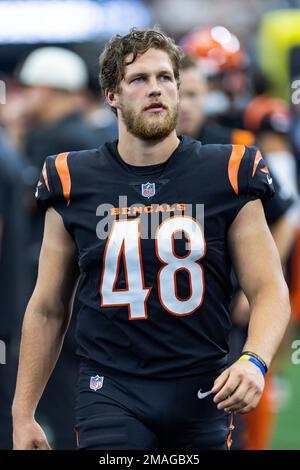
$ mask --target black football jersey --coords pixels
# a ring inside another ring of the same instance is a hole
[[[268,168],[258,149],[254,147],[223,145],[204,145],[188,137],[180,137],[180,144],[165,164],[146,167],[134,167],[125,163],[117,152],[117,141],[106,144],[97,149],[59,154],[46,159],[36,191],[37,200],[45,208],[52,206],[61,216],[78,249],[78,261],[82,275],[78,295],[81,304],[77,327],[78,354],[82,357],[97,362],[103,372],[117,371],[138,376],[150,376],[160,378],[172,378],[214,371],[226,365],[228,349],[227,337],[231,326],[229,307],[232,287],[230,279],[231,263],[226,239],[228,230],[239,211],[247,202],[258,198],[268,200],[274,191]]]

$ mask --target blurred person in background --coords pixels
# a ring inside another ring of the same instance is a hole
[[[97,137],[101,136],[101,141],[112,141],[118,138],[118,133],[117,120],[114,114],[110,110],[105,101],[101,92],[99,94],[99,86],[96,90],[91,87],[88,94],[87,105],[85,113],[86,120],[90,126],[94,129]]]
[[[208,120],[205,111],[205,101],[208,91],[206,79],[198,61],[190,55],[185,55],[181,62],[180,71],[180,87],[179,91],[180,97],[179,112],[177,130],[179,134],[186,134],[198,139],[204,144],[233,144],[237,135],[241,144],[248,145],[254,142],[256,135],[250,131],[257,131],[254,126],[249,131],[229,128]],[[265,215],[280,254],[281,260],[284,265],[291,249],[295,234],[295,227],[293,221],[294,208],[291,212],[291,206],[295,207],[295,193],[288,189],[290,185],[273,176],[273,183],[276,191],[273,199],[264,203]],[[238,424],[234,442],[234,448],[255,448],[265,449],[268,444],[274,419],[274,406],[271,397],[271,389],[270,380],[267,379],[263,398],[257,411],[251,413],[244,418],[236,420]],[[240,355],[247,335],[249,316],[249,304],[244,295],[240,290],[236,281],[235,283],[235,294],[232,313],[233,327],[231,334],[231,363]],[[245,428],[243,420],[247,420],[246,433],[240,432]],[[257,425],[257,417],[260,424],[258,432]],[[251,425],[255,421],[255,428]],[[243,437],[244,433],[247,439]]]
[[[247,105],[243,114],[243,119],[244,127],[254,133],[258,145],[272,169],[273,174],[280,183],[280,196],[286,199],[292,197],[294,201],[294,205],[289,215],[291,221],[296,228],[298,224],[300,215],[300,202],[297,177],[297,166],[290,136],[290,132],[292,121],[292,115],[289,110],[286,102],[282,99],[273,97],[265,93],[255,96]],[[283,245],[279,247],[279,251],[282,252],[282,260],[284,264],[288,261],[290,250],[286,249],[285,244],[292,245],[287,233],[285,237],[281,237]]]
[[[277,225],[273,234],[278,241],[277,244],[283,264],[286,268],[286,275],[290,289],[292,312],[291,322],[273,365],[273,383],[272,392],[274,396],[275,408],[281,409],[287,405],[292,393],[291,386],[284,374],[292,340],[296,337],[295,327],[300,324],[300,313],[296,306],[296,299],[299,294],[296,288],[299,281],[299,274],[300,258],[297,252],[297,232],[299,232],[300,204],[297,176],[297,166],[290,134],[292,123],[292,114],[289,110],[287,103],[282,99],[271,96],[265,92],[256,96],[248,103],[243,116],[244,126],[255,133],[258,145],[262,150],[267,161],[270,162],[273,173],[281,183],[281,197],[293,197],[294,203],[287,215],[290,225],[294,228],[293,233],[287,231],[287,227],[282,224]],[[262,437],[256,431],[256,438],[248,443],[251,448],[257,449]],[[246,417],[249,427],[256,428],[255,420],[258,409],[256,412]],[[245,319],[249,314],[249,307],[245,303],[244,310]]]
[[[12,449],[12,427],[11,408],[16,377],[17,369],[18,345],[21,320],[20,314],[23,310],[25,305],[23,292],[24,260],[23,254],[24,246],[23,236],[26,231],[23,200],[22,165],[18,155],[1,126],[0,129],[0,340],[4,342],[6,347],[6,359],[5,364],[0,364],[0,450]],[[2,108],[1,104],[0,113],[0,123]]]
[[[248,103],[243,113],[243,122],[244,128],[249,130],[255,134],[257,143],[272,166],[273,170],[287,192],[292,193],[296,199],[298,196],[297,171],[296,160],[293,152],[292,143],[290,137],[291,121],[292,117],[287,104],[283,99],[273,97],[265,93],[254,96]]]
[[[207,114],[207,101],[209,94],[209,89],[207,81],[202,68],[197,59],[190,55],[186,54],[181,61],[180,70],[180,103],[177,130],[179,134],[184,134],[188,135],[199,140],[204,144],[232,144],[253,145],[255,141],[254,133],[242,129],[226,127],[211,120]]]
[[[242,129],[240,116],[242,111],[249,100],[251,96],[251,88],[249,78],[249,56],[237,37],[224,26],[218,25],[216,26],[204,26],[191,31],[182,38],[180,42],[185,53],[190,55],[198,60],[207,79],[207,93],[205,106],[207,115],[212,119],[232,129]]]

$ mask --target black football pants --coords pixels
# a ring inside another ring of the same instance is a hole
[[[220,371],[212,376],[194,376],[177,379],[152,379],[101,373],[101,368],[93,363],[86,362],[81,364],[76,410],[76,432],[79,449],[92,450],[225,450],[230,447],[232,423],[232,416],[223,411],[219,411],[213,401],[212,394],[200,399],[197,392],[201,389],[200,395],[211,389],[215,378],[219,375]]]

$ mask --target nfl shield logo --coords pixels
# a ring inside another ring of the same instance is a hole
[[[97,375],[95,376],[91,376],[90,381],[90,389],[96,391],[101,388],[102,388],[103,384],[104,377],[102,376]]]
[[[142,184],[142,196],[149,198],[154,196],[155,194],[155,183],[153,183],[147,182],[146,184]]]

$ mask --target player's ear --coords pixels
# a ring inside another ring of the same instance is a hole
[[[111,107],[118,108],[119,103],[118,94],[114,91],[113,91],[106,89],[105,92],[105,97],[107,102]]]

